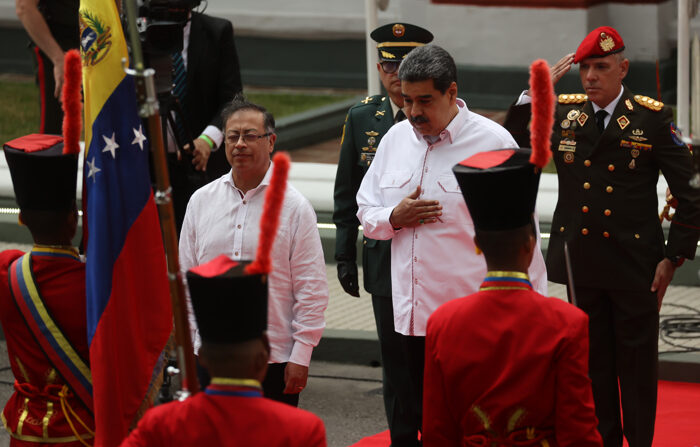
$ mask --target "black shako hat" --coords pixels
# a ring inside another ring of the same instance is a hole
[[[260,337],[267,328],[267,316],[268,296],[267,275],[245,273],[244,269],[251,262],[247,261],[235,261],[224,255],[221,255],[207,263],[190,269],[187,273],[190,296],[201,338],[204,342],[226,344],[248,341]]]
[[[392,61],[401,62],[410,51],[415,48],[430,43],[433,39],[432,33],[425,29],[418,26],[406,23],[390,23],[377,28],[370,33],[370,37],[377,42],[377,47],[380,61]]]
[[[534,212],[541,170],[530,163],[531,149],[502,149],[479,153],[466,159],[454,166],[453,170],[476,228],[488,231],[498,231],[515,229],[530,223]]]
[[[76,198],[76,191],[78,160],[78,154],[63,154],[63,137],[56,135],[32,134],[15,139],[4,144],[3,148],[10,171],[15,193],[15,197],[20,209],[26,210],[49,211],[70,211]]]

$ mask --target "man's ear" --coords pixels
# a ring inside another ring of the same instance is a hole
[[[458,90],[456,82],[453,81],[450,86],[449,86],[447,91],[449,95],[450,103],[452,104],[456,103],[457,96]]]
[[[274,145],[276,141],[277,137],[278,136],[274,133],[271,133],[269,137],[270,145],[270,151],[268,152],[272,153],[274,149]]]

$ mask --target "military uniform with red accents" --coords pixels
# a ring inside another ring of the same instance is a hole
[[[65,383],[50,363],[28,328],[10,292],[8,270],[13,261],[25,254],[17,250],[6,250],[0,254],[0,319],[7,343],[8,355],[13,373],[16,379],[14,392],[7,402],[2,414],[2,420],[11,437],[11,446],[29,445],[34,446],[46,444],[72,446],[82,446],[72,430],[60,402],[59,394]],[[85,266],[75,250],[37,247],[32,250],[32,271],[48,310],[78,353],[86,360],[89,356],[88,351],[85,306]],[[91,413],[79,400],[71,395],[65,400],[78,417],[92,429],[94,425]],[[82,438],[91,441],[92,437],[70,412],[68,416]]]
[[[619,80],[621,93],[604,129],[599,130],[595,113],[600,107],[583,94],[563,94],[558,96],[552,138],[552,150],[559,183],[559,198],[554,213],[546,263],[550,281],[568,283],[565,265],[564,245],[568,244],[573,272],[573,283],[578,304],[590,317],[590,371],[600,431],[607,447],[620,447],[625,436],[632,447],[648,447],[652,445],[657,401],[659,302],[656,291],[650,291],[658,268],[666,256],[676,268],[684,258],[694,259],[700,232],[700,191],[688,185],[692,175],[692,155],[672,121],[673,111],[661,102],[632,92]],[[600,27],[590,33],[577,49],[573,62],[594,68],[597,60],[623,51],[625,46],[617,31],[609,27]],[[658,216],[657,182],[661,171],[678,203],[666,240]],[[520,144],[527,144],[529,133],[530,105],[515,105],[510,108],[504,125]],[[605,61],[617,63],[614,57]]]
[[[588,371],[588,317],[581,311],[557,298],[547,298],[533,291],[526,274],[517,272],[490,272],[478,293],[445,303],[429,317],[427,329],[424,398],[424,446],[476,446],[507,445],[532,446],[600,446]]]
[[[174,402],[153,408],[142,418],[137,427],[120,447],[196,446],[247,447],[251,446],[326,447],[325,429],[321,420],[312,413],[263,397],[258,385],[240,385],[246,381],[213,378],[210,387],[182,402]]]

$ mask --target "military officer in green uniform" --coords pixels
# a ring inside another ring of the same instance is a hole
[[[335,183],[333,220],[337,228],[335,256],[340,284],[348,294],[359,298],[359,289],[356,259],[356,246],[358,227],[356,195],[364,175],[371,164],[382,137],[394,123],[405,119],[402,108],[401,84],[397,76],[398,67],[403,58],[414,48],[432,42],[433,36],[429,31],[414,25],[403,23],[390,23],[374,30],[369,36],[376,41],[380,61],[376,66],[387,95],[376,95],[367,97],[349,110],[345,122]],[[363,265],[364,287],[372,296],[372,302],[381,350],[383,367],[383,387],[385,408],[393,446],[415,445],[418,427],[415,423],[417,411],[398,401],[396,389],[409,389],[408,377],[401,369],[404,363],[393,322],[393,309],[391,296],[390,241],[379,241],[364,237],[363,242]]]
[[[546,263],[550,281],[567,283],[564,249],[566,243],[571,256],[575,297],[580,308],[589,315],[590,351],[589,365],[599,429],[606,447],[621,447],[623,434],[631,447],[651,447],[653,438],[657,395],[657,380],[659,312],[664,294],[676,268],[687,258],[694,258],[700,229],[700,191],[688,185],[692,174],[692,156],[672,121],[672,110],[659,101],[632,93],[622,82],[629,69],[629,62],[624,56],[624,41],[612,27],[600,27],[590,33],[573,54],[566,56],[551,68],[555,82],[575,63],[580,63],[580,76],[586,94],[559,94],[551,147],[559,181],[559,198],[554,214]],[[661,170],[678,202],[666,243],[659,219],[656,187]],[[509,111],[505,125],[521,146],[528,144],[529,105],[523,105],[524,95]]]

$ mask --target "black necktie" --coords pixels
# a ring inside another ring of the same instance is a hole
[[[608,114],[604,109],[602,109],[595,113],[595,115],[598,129],[600,134],[602,134],[605,128],[604,120]]]
[[[394,119],[394,123],[397,123],[405,119],[406,119],[406,117],[402,109],[398,109],[400,110],[396,113],[396,115]]]

